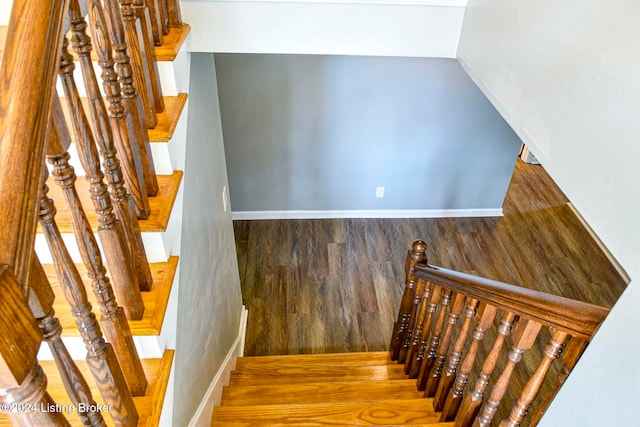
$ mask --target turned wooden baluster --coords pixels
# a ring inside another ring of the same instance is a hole
[[[438,314],[432,328],[428,349],[425,353],[423,362],[421,364],[417,382],[418,386],[418,390],[425,390],[428,378],[428,374],[434,365],[436,359],[436,355],[439,348],[445,321],[446,315],[451,299],[452,292],[446,288],[443,293],[441,302],[438,307]]]
[[[473,390],[465,396],[460,408],[460,414],[456,421],[463,425],[470,425],[476,417],[482,404],[485,390],[489,383],[490,377],[494,370],[505,339],[511,332],[513,324],[517,319],[516,315],[512,313],[507,313],[503,315],[498,328],[498,335],[495,340],[483,363],[481,371],[476,382]]]
[[[105,342],[95,316],[88,301],[84,285],[76,268],[65,246],[55,220],[55,208],[52,200],[47,196],[48,188],[45,184],[40,204],[40,222],[46,238],[54,263],[58,279],[65,298],[69,304],[82,338],[88,351],[87,362],[106,405],[111,405],[110,413],[116,424],[133,426],[137,425],[138,416],[132,397],[117,359],[111,345]],[[66,178],[72,182],[74,177]]]
[[[151,20],[150,10],[147,6],[145,0],[133,0],[132,4],[135,15],[141,25],[143,38],[141,41],[141,46],[145,63],[145,68],[148,69],[148,74],[150,89],[152,92],[156,113],[164,111],[165,106],[160,83],[158,66],[156,58],[154,43],[153,26]],[[154,2],[152,0],[148,3]]]
[[[525,351],[531,348],[541,328],[541,324],[532,320],[528,319],[520,322],[514,334],[513,346],[508,356],[508,361],[506,366],[497,380],[491,393],[484,405],[479,415],[474,421],[473,426],[489,426],[497,410],[499,405],[507,390],[511,376],[515,367],[521,360]]]
[[[53,123],[49,151],[47,158],[53,166],[53,176],[56,182],[62,189],[69,211],[80,253],[92,283],[92,287],[102,313],[101,323],[111,345],[107,347],[101,346],[99,342],[92,340],[94,348],[88,348],[89,352],[88,362],[97,370],[102,369],[103,378],[106,372],[112,372],[109,376],[115,381],[114,386],[105,385],[104,393],[115,394],[121,386],[117,372],[112,368],[108,371],[103,371],[115,363],[110,356],[114,351],[132,395],[144,395],[147,383],[124,310],[118,306],[103,264],[98,245],[78,197],[74,184],[76,179],[74,171],[68,162],[69,156],[65,148],[70,141],[58,99],[54,96],[54,107],[52,111],[52,119]],[[105,204],[105,209],[101,213],[105,222],[101,224],[98,232],[102,241],[108,243],[104,249],[111,247],[116,233],[111,227],[117,223],[104,198],[105,194],[96,194]],[[51,211],[54,207],[45,200],[41,206],[41,215],[48,214],[44,225],[52,236],[52,244],[57,243],[58,233]],[[80,157],[93,163],[95,159],[95,146],[93,155],[78,146]],[[54,246],[59,252],[60,262],[71,263],[65,250]],[[80,282],[66,284],[86,296]],[[123,390],[118,400],[124,402],[125,407],[130,407],[126,394]],[[128,409],[123,414],[123,420],[128,417],[132,410]],[[78,280],[78,276],[67,276],[65,280]],[[95,185],[95,189],[104,191],[104,185]],[[76,271],[75,266],[69,265],[70,271]]]
[[[409,374],[410,378],[414,378],[418,377],[423,362],[426,354],[430,336],[433,319],[442,298],[443,291],[442,287],[431,284],[429,297],[426,303],[427,305],[427,313],[419,338],[419,344],[411,362],[411,368]]]
[[[85,88],[89,102],[89,107],[95,131],[95,138],[103,158],[103,164],[110,190],[115,214],[122,224],[125,235],[125,240],[129,246],[133,262],[133,269],[138,278],[138,284],[141,290],[150,290],[153,281],[132,199],[125,188],[123,174],[114,143],[114,135],[118,135],[117,142],[123,137],[122,120],[122,107],[120,103],[119,86],[110,53],[111,49],[109,39],[104,26],[104,17],[99,3],[93,4],[90,10],[95,27],[94,31],[99,48],[97,52],[101,59],[106,92],[112,94],[107,97],[111,100],[110,109],[113,113],[109,119],[98,85],[91,59],[91,41],[86,32],[86,23],[79,10],[77,0],[72,0],[69,11],[71,22],[73,48],[80,58]],[[84,113],[77,117],[87,123]],[[93,141],[87,140],[87,147],[93,145]]]
[[[531,404],[538,393],[553,361],[558,358],[562,351],[569,336],[566,332],[560,331],[552,331],[553,335],[545,347],[543,358],[536,370],[523,389],[519,398],[512,410],[508,419],[501,422],[500,427],[515,427],[519,426],[527,412]]]
[[[98,232],[102,229],[108,230],[100,238],[104,247],[108,263],[111,267],[111,272],[116,291],[128,314],[132,318],[141,318],[144,308],[139,290],[138,277],[134,268],[134,260],[131,247],[126,239],[122,223],[116,219],[110,197],[103,179],[104,175],[100,168],[99,158],[93,137],[92,131],[85,114],[76,86],[73,73],[74,67],[73,58],[67,50],[68,42],[65,38],[62,54],[60,77],[66,98],[75,136],[77,152],[89,183],[89,192],[95,210],[98,216]],[[67,150],[64,146],[61,152],[55,153],[61,155]],[[54,102],[56,106],[60,103],[56,96]],[[50,157],[49,161],[54,163],[54,158]],[[67,132],[65,128],[64,133],[66,138]],[[70,143],[65,140],[63,144]]]
[[[587,346],[588,342],[579,338],[573,337],[569,342],[564,350],[561,354],[561,359],[564,363],[558,374],[556,384],[554,388],[540,405],[537,410],[532,416],[531,425],[533,426],[537,425],[556,394],[565,381]]]
[[[479,346],[484,337],[485,331],[492,325],[497,309],[493,306],[481,302],[478,312],[476,324],[472,336],[472,340],[470,345],[459,369],[453,386],[449,392],[442,410],[441,421],[449,421],[453,420],[458,412],[468,378],[477,356]]]
[[[459,316],[464,308],[466,299],[464,295],[455,293],[449,306],[451,306],[446,328],[437,351],[433,365],[427,376],[427,381],[425,389],[425,396],[429,397],[433,397],[436,393],[446,359],[450,343],[453,333],[453,329],[457,322]]]
[[[462,325],[455,342],[442,377],[439,382],[437,390],[434,397],[434,409],[437,411],[442,411],[449,391],[453,385],[458,365],[461,359],[464,348],[468,338],[468,334],[473,320],[477,314],[478,299],[469,299],[466,306],[465,313],[465,318]],[[445,417],[444,412],[441,416]]]
[[[96,403],[93,398],[88,385],[68,351],[61,338],[62,328],[53,308],[55,296],[47,277],[39,261],[34,255],[30,264],[29,279],[29,286],[30,290],[28,300],[30,309],[35,317],[52,354],[66,390],[77,411],[83,425],[96,426],[106,426],[106,423],[100,412],[94,410]]]
[[[168,24],[169,27],[174,28],[179,28],[182,24],[181,13],[180,9],[179,0],[167,0]]]
[[[0,328],[2,335],[0,342],[0,404],[14,405],[7,413],[13,425],[26,426],[70,426],[60,411],[42,411],[43,408],[54,408],[56,404],[46,391],[47,380],[36,358],[42,339],[42,334],[27,303],[27,298],[23,293],[23,285],[18,282],[11,267],[0,264]],[[28,408],[34,410],[17,410],[20,408]]]
[[[418,316],[417,315],[418,308],[422,302],[425,290],[425,281],[418,279],[417,283],[414,290],[414,296],[412,306],[410,312],[410,317],[409,324],[405,338],[399,354],[398,361],[407,360],[407,357],[411,357],[410,349],[412,344],[414,334],[418,325],[417,320]],[[408,368],[405,362],[405,372],[408,373]]]
[[[169,35],[169,9],[167,0],[158,0],[158,5],[160,9],[161,26],[160,27],[163,35]]]
[[[404,291],[399,310],[398,318],[395,324],[390,345],[390,354],[391,360],[398,360],[401,348],[405,340],[408,331],[416,281],[414,274],[415,265],[419,263],[427,263],[426,250],[426,244],[422,241],[418,240],[413,243],[412,250],[408,253],[405,268],[406,278]],[[399,361],[400,364],[405,361]]]
[[[410,375],[412,363],[417,351],[419,350],[422,336],[425,319],[427,312],[429,297],[431,292],[432,284],[427,282],[425,286],[423,279],[418,279],[418,285],[423,284],[424,290],[419,301],[414,301],[414,305],[419,303],[417,315],[415,315],[415,321],[412,327],[410,347],[405,359],[404,371],[408,375]]]
[[[120,10],[116,0],[108,0],[104,10],[99,0],[89,0],[89,17],[97,53],[102,71],[103,88],[110,105],[109,109],[113,130],[113,137],[118,147],[120,161],[124,164],[125,180],[134,200],[139,218],[144,219],[148,217],[150,210],[148,196],[157,193],[157,181],[150,171],[151,165],[148,153],[148,133],[140,115],[142,110],[141,101],[133,82],[133,73],[128,54]],[[112,47],[115,54],[112,58]]]
[[[147,5],[149,9],[150,23],[153,37],[153,41],[155,46],[161,46],[163,43],[163,35],[161,25],[161,8],[159,2],[161,0],[147,0]]]
[[[149,128],[155,128],[157,124],[156,107],[153,88],[151,80],[157,78],[153,75],[154,67],[149,68],[149,63],[145,55],[152,53],[146,51],[146,47],[145,40],[148,36],[144,32],[142,23],[137,17],[134,9],[132,0],[119,0],[120,6],[121,17],[123,21],[128,54],[130,59],[134,81],[134,85],[139,95],[142,102],[142,110],[141,118],[144,124]],[[112,36],[113,41],[118,39]],[[118,18],[112,17],[112,20]],[[114,34],[112,27],[112,34]]]

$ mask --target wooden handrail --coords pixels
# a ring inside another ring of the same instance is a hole
[[[565,331],[574,336],[589,340],[609,313],[608,309],[590,304],[513,285],[444,268],[418,263],[415,267],[414,273],[416,277],[454,291],[515,313],[521,316],[533,319],[545,325]]]
[[[0,73],[0,171],[0,228],[4,236],[0,248],[0,264],[11,265],[19,284],[25,284],[34,243],[38,212],[38,195],[41,187],[44,168],[44,153],[48,138],[52,95],[57,74],[64,16],[68,6],[68,0],[44,2],[37,0],[14,0]]]

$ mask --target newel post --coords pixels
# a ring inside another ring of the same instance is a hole
[[[390,355],[392,360],[398,360],[401,348],[408,334],[415,288],[417,280],[414,274],[416,264],[427,264],[426,249],[426,242],[418,240],[413,243],[412,248],[408,253],[405,266],[406,277],[405,282],[405,288],[401,302],[399,311],[398,318],[395,324],[390,345]]]

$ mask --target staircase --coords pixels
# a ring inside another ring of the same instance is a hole
[[[402,366],[390,360],[388,352],[371,352],[365,353],[330,354],[254,357],[238,358],[236,370],[232,372],[229,386],[224,388],[221,405],[214,410],[213,426],[288,425],[342,425],[355,426],[386,425],[417,425],[454,426],[451,422],[439,422],[441,414],[433,409],[432,399],[424,399],[423,394],[416,389],[415,381],[407,379]]]
[[[255,357],[239,358],[218,406],[214,410],[212,422],[214,426],[235,425],[433,425],[462,427],[499,425],[505,427],[536,424],[567,377],[593,334],[608,313],[604,308],[430,265],[427,261],[425,242],[416,241],[407,256],[405,289],[393,333],[389,352]]]
[[[172,390],[169,386],[174,359],[182,201],[182,183],[186,137],[187,88],[189,84],[188,57],[184,44],[191,28],[181,23],[176,0],[120,1],[69,0],[58,2],[15,0],[9,27],[0,27],[3,85],[2,103],[12,105],[1,113],[3,164],[16,164],[14,173],[6,167],[0,188],[2,224],[28,224],[24,229],[6,227],[0,256],[2,293],[15,297],[4,298],[1,304],[4,341],[0,348],[2,401],[10,404],[0,412],[0,425],[171,425]],[[12,241],[24,246],[29,263],[11,248]],[[34,171],[25,181],[12,183],[11,177],[28,175],[24,171]],[[23,151],[36,153],[25,167]],[[28,308],[16,292],[20,286],[28,301]],[[86,39],[87,32],[101,33],[100,39]],[[152,8],[170,3],[173,9],[160,11]],[[139,105],[131,83],[137,78]],[[80,403],[95,405],[90,410],[80,411]],[[161,80],[162,87],[140,82]],[[31,86],[41,88],[39,94],[25,90]],[[112,161],[117,147],[120,166]],[[14,219],[6,213],[16,206]],[[15,113],[16,105],[29,113]],[[139,157],[125,157],[129,149]],[[101,69],[111,70],[111,76],[101,74]],[[44,157],[50,167],[43,172]],[[136,74],[127,78],[127,67]],[[159,18],[165,21],[156,29]]]

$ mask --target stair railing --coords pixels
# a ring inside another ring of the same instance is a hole
[[[432,397],[435,410],[442,412],[441,421],[455,421],[456,426],[490,426],[499,415],[502,419],[500,427],[520,426],[535,400],[537,405],[528,422],[535,426],[609,311],[605,308],[427,264],[426,245],[423,241],[415,241],[407,256],[405,289],[390,346],[391,359],[403,364],[409,378],[416,378],[418,390],[424,390],[425,397]],[[559,358],[564,362],[555,381],[545,381],[554,361]],[[510,409],[500,405],[508,394],[515,402]],[[524,359],[525,369],[519,369],[518,364]],[[494,341],[484,338],[491,335]]]
[[[3,231],[0,253],[0,404],[13,424],[26,426],[69,425],[63,414],[77,413],[83,425],[106,426],[104,416],[97,410],[89,387],[60,338],[62,329],[53,309],[54,292],[34,249],[38,220],[49,247],[61,289],[67,300],[87,350],[87,365],[116,425],[137,426],[138,415],[131,396],[145,394],[147,383],[126,319],[141,319],[144,309],[139,290],[149,290],[152,280],[137,220],[149,214],[143,200],[157,192],[157,182],[150,160],[146,123],[153,123],[163,104],[154,56],[151,17],[145,0],[106,0],[106,9],[96,0],[65,0],[46,2],[38,0],[14,0],[0,71],[0,226]],[[101,314],[99,324],[87,298],[86,287],[70,256],[56,221],[56,209],[49,193],[47,178],[61,188],[70,220]],[[98,234],[107,259],[111,281],[102,262],[102,254],[75,187],[76,176],[67,151],[72,142],[68,122],[73,131],[80,160],[90,184],[91,199],[98,216]],[[47,379],[36,357],[42,340],[48,344],[75,410],[62,411],[47,392]],[[109,105],[107,109],[99,89],[91,59],[92,46],[84,16],[88,16],[98,48],[97,52]],[[69,41],[65,35],[69,33],[74,52],[82,70],[89,110],[87,116],[73,75],[74,59],[68,50]],[[147,86],[153,93],[154,117],[147,121],[134,81]],[[164,15],[155,16],[180,27],[178,4],[173,0]],[[59,74],[68,109],[66,116],[54,87]],[[130,63],[127,42],[137,43],[141,54]],[[140,191],[137,205],[131,194],[131,187]],[[45,157],[51,166],[51,178],[45,164]],[[126,41],[124,29],[132,35]],[[112,53],[111,37],[116,41]],[[120,308],[116,296],[124,303]]]

